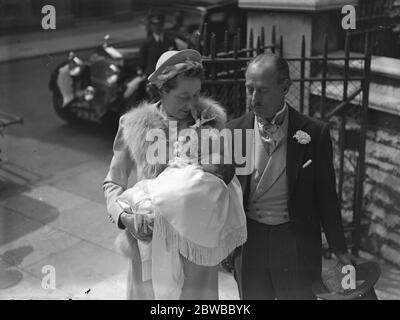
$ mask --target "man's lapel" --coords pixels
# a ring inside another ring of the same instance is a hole
[[[265,171],[266,168],[268,167],[269,157],[262,141],[260,135],[258,128],[255,126],[254,135],[254,170],[257,171],[256,175],[260,180],[261,182],[261,177]],[[252,192],[254,187],[255,188],[258,186],[252,186],[252,191],[251,189]]]
[[[304,157],[304,153],[306,149],[307,145],[300,144],[297,140],[293,137],[298,130],[302,130],[306,124],[305,118],[297,111],[291,107],[289,107],[288,131],[287,142],[286,166],[287,170],[286,170],[288,181],[289,195],[289,199],[293,191],[298,175],[300,169],[303,163]]]

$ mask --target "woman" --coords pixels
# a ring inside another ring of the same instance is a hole
[[[171,137],[170,125],[175,122],[178,133],[190,128],[198,129],[204,124],[212,128],[223,129],[226,116],[223,110],[215,101],[200,96],[200,92],[203,73],[200,54],[194,50],[187,49],[180,51],[168,51],[159,58],[155,70],[149,77],[149,82],[156,86],[160,94],[160,101],[154,104],[146,102],[121,117],[119,129],[114,144],[114,156],[111,162],[110,169],[103,186],[110,215],[122,230],[125,226],[130,231],[119,234],[118,243],[119,249],[131,260],[128,278],[128,299],[178,298],[183,299],[218,299],[218,283],[217,264],[235,247],[241,245],[246,239],[245,219],[241,201],[241,190],[236,178],[233,178],[234,168],[229,164],[203,164],[200,169],[185,162],[184,169],[174,171],[166,168],[173,166],[179,168],[181,161],[171,163],[171,152],[179,153],[176,144],[168,142],[178,140]],[[166,223],[157,223],[153,233],[158,242],[152,240],[152,222],[138,212],[129,213],[136,201],[131,201],[124,211],[120,199],[131,191],[145,181],[149,181],[153,194],[157,194],[158,206],[164,216]],[[167,161],[155,163],[148,160],[148,152],[155,142],[146,140],[147,133],[153,129],[160,129],[168,136],[166,152]],[[138,184],[128,184],[128,177],[135,166]],[[183,184],[191,180],[196,187],[197,194]],[[171,287],[169,291],[162,289],[160,275],[165,275],[164,286]],[[202,170],[222,179],[214,178],[201,173]],[[226,229],[215,226],[215,221],[219,221]],[[175,270],[181,270],[181,274],[167,274]],[[199,214],[205,207],[208,211],[203,215]],[[147,262],[153,260],[152,267],[146,266]],[[161,237],[157,230],[164,230]],[[213,222],[215,228],[208,228]],[[143,227],[138,229],[138,221]],[[214,197],[215,206],[210,199]],[[159,269],[164,263],[166,268]],[[201,232],[195,232],[202,226]],[[218,230],[218,234],[213,234],[214,230]],[[175,250],[179,260],[175,259]],[[171,204],[171,199],[177,200]]]

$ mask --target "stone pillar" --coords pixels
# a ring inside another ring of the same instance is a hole
[[[328,50],[337,50],[339,45],[341,31],[341,8],[345,5],[357,5],[359,0],[239,0],[239,7],[248,11],[247,24],[247,30],[253,29],[255,37],[259,34],[261,27],[265,27],[265,44],[271,43],[271,30],[274,25],[276,29],[277,41],[281,35],[283,38],[283,49],[284,57],[289,58],[298,58],[301,54],[301,41],[303,34],[305,38],[305,52],[306,56],[315,55],[322,52],[324,34],[328,33],[329,45]],[[296,100],[299,95],[299,87],[298,83],[294,83],[288,95],[288,99],[294,107],[298,107]],[[299,63],[290,64],[292,77],[299,77]],[[308,94],[306,90],[305,95],[305,112],[308,113],[308,102],[307,100]],[[309,67],[306,67],[306,76],[309,76]]]

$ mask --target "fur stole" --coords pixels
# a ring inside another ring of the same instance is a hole
[[[124,115],[122,120],[123,132],[123,137],[132,158],[135,162],[137,166],[138,176],[138,180],[154,178],[165,169],[166,164],[149,164],[146,158],[146,154],[149,147],[154,141],[146,141],[147,132],[152,129],[159,129],[163,130],[168,142],[168,132],[169,134],[168,121],[165,117],[158,109],[156,103],[143,102],[137,107],[129,111]],[[204,97],[200,97],[195,107],[199,116],[201,115],[207,119],[214,119],[206,124],[212,127],[218,129],[224,128],[226,120],[226,114],[222,106],[212,99]],[[195,123],[190,114],[185,126],[187,127]]]

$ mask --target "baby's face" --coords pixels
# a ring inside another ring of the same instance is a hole
[[[234,172],[234,170],[230,170],[232,169],[227,165],[219,164],[221,165],[211,164],[203,164],[202,167],[204,171],[212,174],[216,176],[221,179],[227,184],[232,180]]]
[[[195,125],[189,128],[190,133],[185,131],[183,135],[181,130],[180,135],[173,145],[173,153],[175,158],[179,158],[179,162],[185,161],[188,164],[197,164],[201,165],[206,164],[218,164],[223,163],[223,160],[220,151],[219,135],[215,128],[209,124],[211,120],[206,123],[199,125]]]

